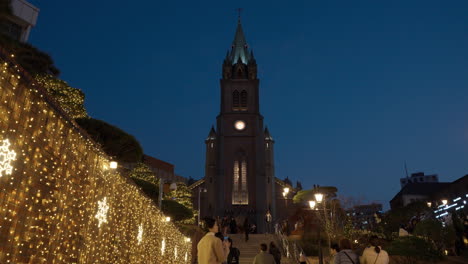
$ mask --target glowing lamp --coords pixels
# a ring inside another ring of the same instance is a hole
[[[323,200],[323,194],[319,193],[315,193],[317,194],[314,194],[315,198],[318,203],[321,203]]]
[[[309,201],[309,205],[311,209],[314,209],[316,205],[316,202],[314,201]]]
[[[115,161],[111,161],[109,165],[111,169],[116,169],[118,167],[118,163]]]

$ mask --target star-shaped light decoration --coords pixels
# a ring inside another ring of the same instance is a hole
[[[140,224],[137,237],[138,243],[138,245],[141,244],[143,237],[143,226]]]
[[[11,144],[10,143],[8,139],[7,139],[0,141],[3,143],[0,147],[0,178],[4,175],[11,175],[13,168],[11,165],[12,161],[16,160],[16,152],[12,150],[9,148]]]
[[[107,213],[109,209],[109,207],[107,204],[107,197],[104,197],[102,201],[98,201],[98,210],[95,216],[96,220],[97,218],[99,222],[98,225],[98,227],[100,227],[102,223],[107,223]]]

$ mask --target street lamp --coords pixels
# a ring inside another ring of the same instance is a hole
[[[201,193],[203,192],[207,192],[207,190],[208,189],[204,188],[199,187],[198,190],[198,225],[200,225],[201,209]]]
[[[309,205],[312,210],[314,210],[316,205],[316,202],[311,200],[310,202],[309,200]]]
[[[449,200],[443,199],[442,202],[443,205],[447,205],[448,201]]]
[[[325,206],[326,206],[324,203],[324,208],[320,209],[318,205],[322,203],[324,200],[324,194],[317,192],[314,194],[315,200],[310,200],[309,203],[309,207],[313,210],[324,210],[324,214],[326,218],[326,210]],[[319,264],[323,264],[323,256],[321,244],[321,224],[320,219],[317,220],[319,221],[318,228],[318,239],[319,259]],[[320,214],[318,211],[317,213],[319,216],[320,218]]]
[[[285,187],[283,190],[283,196],[285,200],[285,201],[286,211],[287,209],[287,196],[290,190],[288,187]]]
[[[431,202],[427,202],[427,206],[430,207],[432,206],[432,203]]]
[[[317,202],[320,203],[323,201],[323,196],[325,196],[321,193],[315,193],[314,195]]]

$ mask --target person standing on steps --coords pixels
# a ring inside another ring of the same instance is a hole
[[[229,250],[228,241],[223,241],[214,235],[219,231],[219,227],[215,219],[208,217],[204,218],[204,225],[209,231],[199,242],[197,246],[198,256],[198,264],[220,264],[226,261],[229,254]]]
[[[254,259],[253,264],[275,264],[275,261],[272,255],[267,252],[267,245],[263,243],[260,246],[260,253],[256,255]]]
[[[233,247],[232,243],[233,243],[231,238],[227,238],[230,250],[229,252],[227,264],[239,264],[239,262],[240,252],[238,248]]]
[[[266,228],[266,233],[268,234],[272,232],[271,230],[272,228],[271,229],[272,220],[272,216],[269,210],[268,210],[265,216]]]
[[[245,241],[247,242],[249,240],[250,226],[249,219],[247,215],[246,218],[245,218],[243,226],[245,234]]]
[[[280,264],[281,262],[281,253],[278,247],[277,248],[275,244],[272,240],[270,243],[269,252],[273,257],[275,261],[276,264]]]

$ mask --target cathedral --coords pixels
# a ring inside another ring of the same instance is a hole
[[[257,64],[253,53],[247,44],[240,21],[239,19],[232,47],[227,53],[222,66],[222,76],[220,82],[221,95],[220,110],[216,122],[216,128],[212,127],[205,141],[206,147],[205,177],[191,186],[194,196],[194,207],[200,209],[201,217],[209,216],[216,217],[231,216],[243,221],[246,217],[257,226],[259,232],[265,232],[265,217],[268,211],[273,216],[273,220],[277,220],[277,202],[284,202],[287,197],[281,194],[288,185],[275,177],[274,160],[274,141],[263,121],[264,119],[260,112],[259,98],[260,94],[257,73]]]

